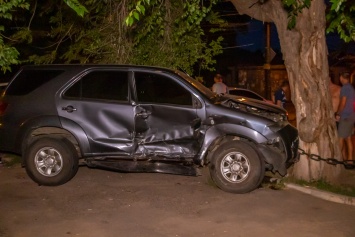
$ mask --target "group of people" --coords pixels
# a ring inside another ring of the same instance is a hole
[[[353,158],[353,149],[352,136],[354,132],[355,116],[355,90],[351,83],[351,74],[348,72],[342,72],[339,79],[342,86],[337,85],[330,81],[329,89],[331,96],[332,101],[333,111],[335,111],[335,119],[337,123],[338,134],[340,146],[342,152],[343,160],[346,160],[348,162],[355,162]],[[279,89],[275,92],[273,100],[275,104],[283,108],[286,101],[286,93],[289,89],[289,85],[288,81],[283,81]]]
[[[329,88],[332,100],[333,111],[335,111],[335,119],[337,123],[338,134],[340,146],[342,152],[343,160],[346,160],[348,162],[355,162],[353,158],[353,149],[352,136],[354,132],[355,116],[355,90],[351,83],[351,74],[348,72],[342,72],[339,79],[342,86],[336,85],[331,80]],[[283,81],[279,89],[275,92],[273,100],[276,105],[283,107],[286,101],[286,93],[289,89],[289,85],[288,81]]]
[[[337,123],[338,134],[339,138],[340,146],[344,160],[348,162],[355,162],[353,158],[353,151],[352,134],[354,133],[355,115],[355,90],[351,83],[351,74],[348,72],[342,72],[339,79],[342,86],[336,85],[331,80],[329,88],[332,101],[333,110],[335,111],[335,119]],[[289,82],[286,80],[284,80],[277,91],[273,94],[273,102],[277,105],[284,108],[287,101],[286,93],[289,89]],[[212,91],[218,94],[228,94],[228,88],[223,82],[221,74],[216,74],[214,78],[214,83],[212,87]]]

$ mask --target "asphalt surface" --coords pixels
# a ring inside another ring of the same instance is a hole
[[[238,195],[224,192],[215,187],[209,178],[207,170],[203,169],[203,176],[193,177],[157,174],[120,173],[80,167],[77,175],[66,184],[56,187],[39,186],[29,179],[24,169],[17,165],[10,168],[0,165],[0,237],[6,237],[89,236],[110,236],[177,237],[213,236],[244,237],[277,236],[338,237],[355,237],[355,207],[326,200],[289,188],[278,190],[260,188],[248,194]]]

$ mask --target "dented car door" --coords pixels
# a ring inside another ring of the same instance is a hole
[[[101,69],[87,72],[74,82],[75,83],[65,90],[62,97],[58,102],[58,112],[60,116],[63,127],[68,127],[68,130],[75,125],[72,124],[72,120],[80,127],[89,139],[90,147],[90,151],[92,155],[99,154],[128,156],[132,153],[134,136],[134,115],[132,105],[130,101],[129,82],[129,70],[123,70]]]
[[[138,144],[137,154],[148,156],[160,156],[173,159],[183,157],[193,157],[198,153],[200,146],[198,143],[199,130],[201,125],[197,110],[201,109],[193,105],[194,98],[193,94],[177,81],[165,74],[148,72],[134,72],[134,78],[136,89],[136,104],[134,109],[135,115],[135,125],[136,137]]]

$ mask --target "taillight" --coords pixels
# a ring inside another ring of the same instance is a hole
[[[8,103],[1,101],[0,102],[0,116],[4,114],[6,109],[8,105]]]

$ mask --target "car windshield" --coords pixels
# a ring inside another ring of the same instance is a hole
[[[194,87],[202,93],[208,98],[213,100],[218,97],[219,97],[217,93],[213,92],[208,88],[204,85],[198,81],[194,79],[185,73],[177,70],[176,73],[180,76],[182,77]]]

